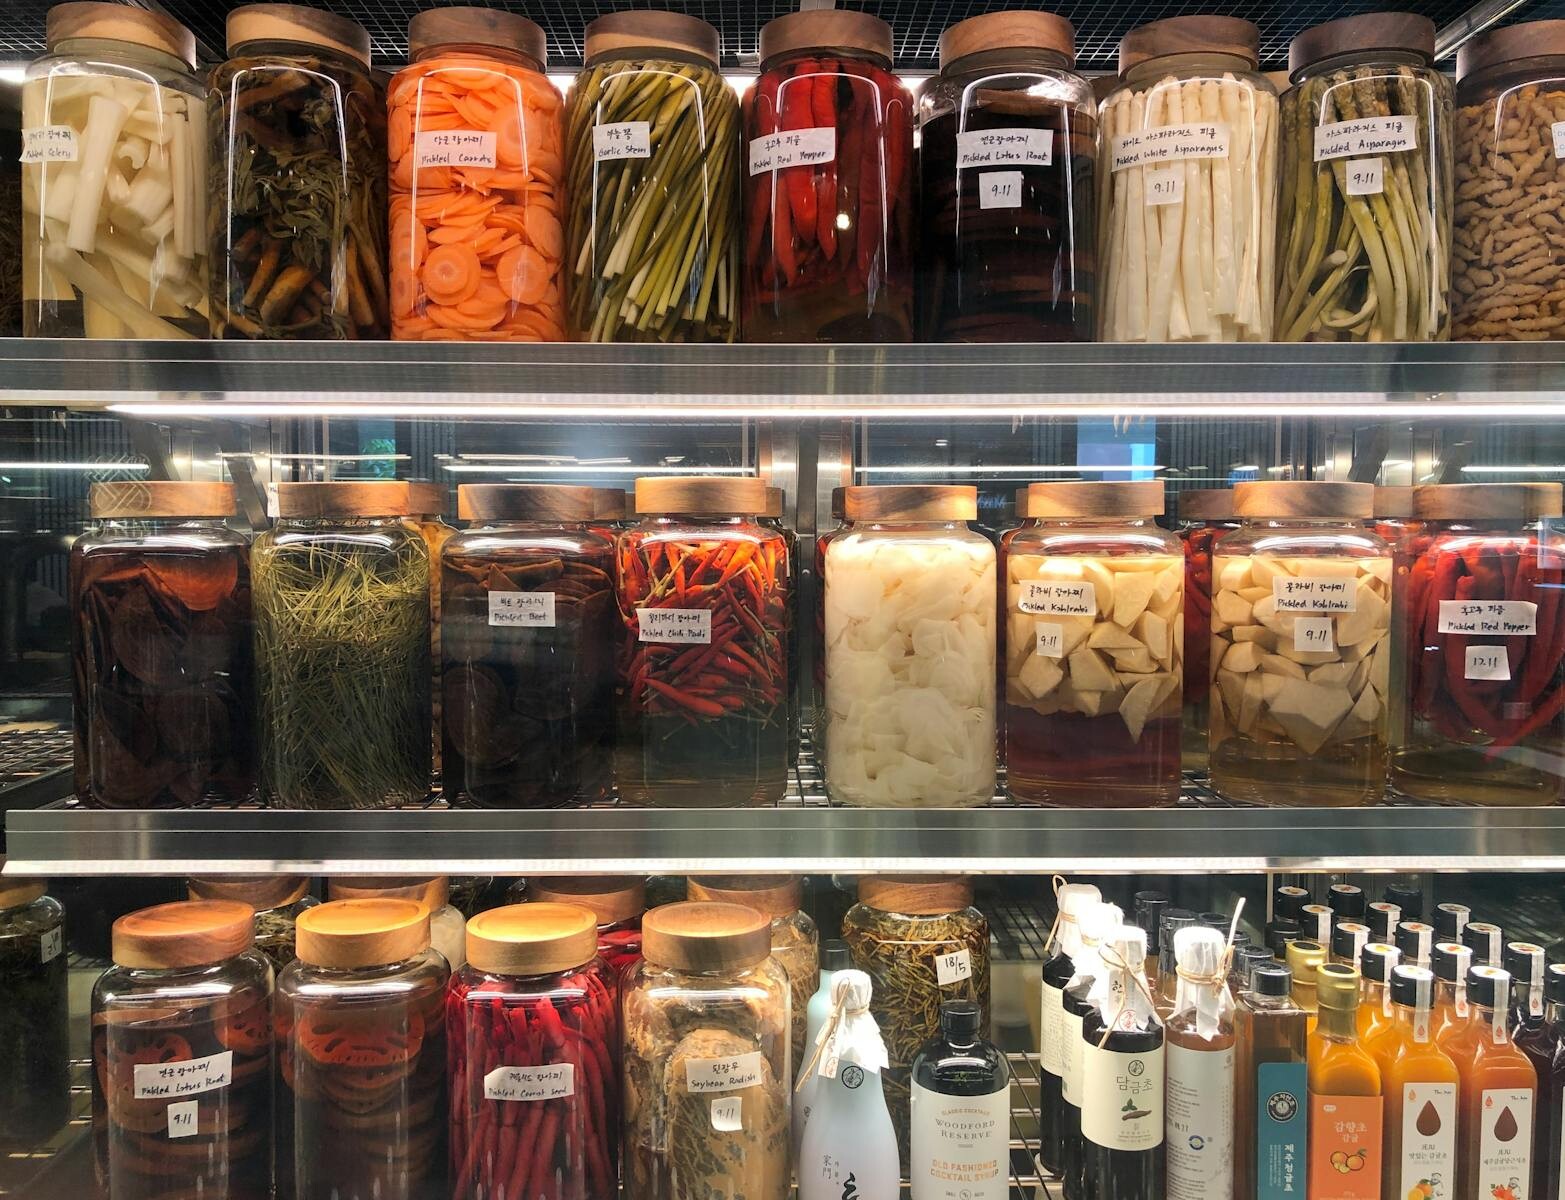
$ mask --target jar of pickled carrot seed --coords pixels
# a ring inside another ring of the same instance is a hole
[[[1232,489],[1196,489],[1178,493],[1178,531],[1185,553],[1184,655],[1182,765],[1188,769],[1204,769],[1207,764],[1212,586],[1212,557],[1214,544],[1226,533],[1239,527],[1233,511]]]
[[[1565,797],[1565,782],[1548,764],[1565,737],[1565,616],[1565,553],[1558,544],[1562,499],[1561,484],[1433,485],[1417,489],[1416,514],[1429,523],[1428,544],[1412,563],[1397,605],[1409,652],[1405,694],[1409,728],[1392,761],[1392,784],[1405,794],[1424,801],[1514,806],[1555,804]]]
[[[456,7],[420,12],[409,24],[410,65],[394,77],[387,96],[393,337],[398,340],[557,341],[564,339],[562,187],[563,99],[545,75],[545,34],[537,24],[517,14],[484,8]]]

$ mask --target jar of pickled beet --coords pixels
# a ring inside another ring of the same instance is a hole
[[[47,893],[44,880],[0,877],[0,993],[5,1011],[0,1020],[0,1148],[33,1150],[60,1130],[68,1120],[70,1094],[69,1007],[64,909]]]
[[[371,876],[339,876],[328,879],[327,896],[329,901],[377,898],[411,900],[423,906],[430,915],[430,945],[446,959],[452,971],[466,962],[465,919],[460,911],[450,903],[450,880],[448,876],[418,877]]]
[[[912,95],[891,72],[893,42],[891,26],[868,14],[828,8],[790,13],[767,23],[760,32],[761,75],[742,102],[749,167],[745,183],[744,338],[747,342],[906,342],[912,340],[914,207]]]
[[[265,875],[261,876],[222,876],[188,879],[187,888],[191,900],[220,900],[237,901],[250,905],[255,911],[254,946],[270,960],[277,973],[296,958],[296,923],[299,915],[320,902],[309,893],[310,879],[304,876]]]
[[[1565,782],[1547,763],[1565,739],[1565,614],[1559,601],[1565,588],[1565,556],[1559,547],[1562,488],[1560,483],[1431,485],[1417,489],[1415,514],[1427,523],[1427,546],[1411,565],[1403,597],[1401,617],[1409,650],[1407,687],[1408,729],[1392,760],[1392,784],[1405,795],[1430,802],[1515,806],[1554,804],[1565,798]]]
[[[1213,546],[1224,534],[1240,526],[1233,512],[1233,495],[1231,489],[1191,489],[1178,492],[1178,535],[1184,549],[1186,570],[1185,581],[1183,649],[1184,653],[1182,763],[1186,769],[1205,770],[1208,750],[1208,694],[1211,683],[1210,656]]]
[[[525,898],[531,901],[578,905],[594,912],[598,933],[598,954],[615,972],[617,978],[642,958],[642,918],[647,909],[645,879],[638,877],[582,876],[578,877],[543,877],[526,881]],[[522,899],[522,895],[512,895],[513,902]]]

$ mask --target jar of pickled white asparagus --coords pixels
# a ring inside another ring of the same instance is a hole
[[[1343,807],[1377,802],[1385,789],[1390,704],[1390,638],[1392,559],[1390,547],[1365,525],[1372,515],[1374,488],[1368,484],[1316,481],[1242,483],[1235,487],[1235,510],[1243,524],[1216,544],[1213,575],[1209,766],[1212,785],[1224,796],[1237,801],[1284,806]]]
[[[1277,92],[1258,70],[1259,30],[1239,18],[1204,15],[1168,18],[1132,30],[1119,44],[1120,82],[1100,106],[1098,191],[1099,339],[1112,342],[1264,342],[1272,339],[1273,324],[1278,112]]]
[[[23,88],[23,267],[24,331],[27,336],[158,339],[206,336],[206,130],[205,87],[195,74],[195,42],[190,30],[161,14],[114,3],[64,3],[51,8],[46,23],[47,54],[29,66]]]

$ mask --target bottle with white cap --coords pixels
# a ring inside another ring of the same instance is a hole
[[[1065,989],[1077,970],[1076,964],[1083,951],[1080,920],[1088,908],[1101,903],[1101,893],[1095,885],[1065,883],[1056,894],[1058,913],[1049,948],[1053,952],[1042,968],[1040,1043],[1040,1160],[1047,1171],[1057,1174],[1061,1171],[1062,1113],[1062,1079],[1065,1063],[1063,998]]]
[[[1098,977],[1108,970],[1101,956],[1101,949],[1123,922],[1123,911],[1115,904],[1101,903],[1087,909],[1080,918],[1082,953],[1075,959],[1076,971],[1066,988],[1062,1000],[1061,1044],[1063,1053],[1060,1175],[1066,1200],[1085,1200],[1081,1114],[1084,1061],[1083,1019],[1092,1006],[1089,994]]]
[[[1192,926],[1177,932],[1174,945],[1178,983],[1174,1005],[1166,1024],[1165,1138],[1167,1146],[1167,1200],[1231,1200],[1233,1185],[1234,1132],[1235,1006],[1228,984],[1225,937],[1216,929]]]

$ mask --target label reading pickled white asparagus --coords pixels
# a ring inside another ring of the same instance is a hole
[[[50,962],[61,954],[63,950],[63,928],[58,926],[44,932],[41,938],[41,962],[46,964]]]
[[[166,1110],[167,1120],[167,1136],[172,1139],[195,1136],[198,1132],[199,1101],[193,1100],[169,1105]]]
[[[1273,595],[1276,611],[1286,613],[1310,612],[1323,613],[1348,613],[1356,610],[1357,591],[1354,578],[1302,577],[1279,576],[1273,577]]]
[[[1021,612],[1031,614],[1073,616],[1095,616],[1097,612],[1095,585],[1091,582],[1028,581],[1023,583],[1019,606]]]
[[[1056,623],[1040,623],[1035,626],[1036,634],[1035,652],[1038,656],[1058,659],[1064,656],[1064,627]]]
[[[1302,652],[1329,652],[1335,650],[1334,633],[1334,619],[1330,617],[1300,617],[1295,620],[1294,631],[1294,650]]]
[[[227,1087],[231,1080],[233,1051],[224,1051],[202,1058],[165,1063],[135,1064],[133,1072],[134,1099],[183,1097]]]
[[[636,609],[639,631],[639,640],[643,642],[677,644],[710,644],[712,615],[710,610],[653,609]]]
[[[759,1085],[763,1078],[763,1053],[756,1051],[720,1059],[691,1059],[686,1061],[686,1087],[689,1094],[701,1094],[734,1092]]]
[[[1438,632],[1448,634],[1515,636],[1535,636],[1537,607],[1534,602],[1516,601],[1443,600],[1439,602]]]
[[[963,132],[957,135],[957,169],[995,166],[1052,166],[1053,134],[1051,130],[1023,128],[1000,128]]]
[[[742,1097],[738,1096],[714,1098],[710,1104],[711,1125],[714,1130],[720,1132],[738,1132],[742,1130]]]
[[[1230,135],[1228,125],[1220,122],[1203,122],[1191,124],[1165,126],[1137,134],[1117,136],[1112,140],[1112,170],[1117,171],[1139,166],[1150,166],[1190,159],[1228,158]]]
[[[1144,178],[1145,206],[1160,206],[1180,203],[1184,200],[1185,180],[1185,170],[1180,164],[1153,168],[1147,171]]]
[[[420,130],[415,141],[416,166],[420,168],[435,167],[459,167],[492,168],[496,167],[496,151],[497,135],[495,131],[458,130]]]
[[[24,145],[19,161],[25,163],[76,162],[78,157],[78,141],[76,131],[70,125],[52,125],[26,130],[23,135]]]
[[[944,986],[962,981],[972,976],[971,956],[967,949],[939,954],[936,960],[937,985]]]
[[[1555,159],[1565,158],[1565,121],[1552,123],[1551,129]]]
[[[996,171],[982,173],[979,178],[979,200],[981,210],[1021,208],[1023,179],[1021,171]]]
[[[1468,680],[1485,680],[1508,681],[1511,677],[1507,652],[1504,646],[1467,646],[1465,652],[1464,678]]]
[[[506,1101],[546,1101],[569,1097],[575,1094],[574,1064],[563,1063],[547,1065],[495,1068],[483,1077],[485,1100]]]
[[[1404,116],[1382,116],[1327,123],[1317,126],[1314,131],[1314,161],[1318,162],[1342,158],[1409,151],[1418,148],[1416,119]]]
[[[637,158],[647,158],[651,156],[650,135],[650,123],[645,120],[594,125],[592,132],[594,155],[596,161],[608,161]]]
[[[493,626],[535,628],[552,628],[556,626],[555,594],[551,592],[516,592],[490,591],[488,595],[488,625]]]
[[[1345,169],[1345,180],[1347,196],[1367,196],[1383,194],[1384,188],[1384,160],[1380,158],[1355,159],[1348,163]]]

